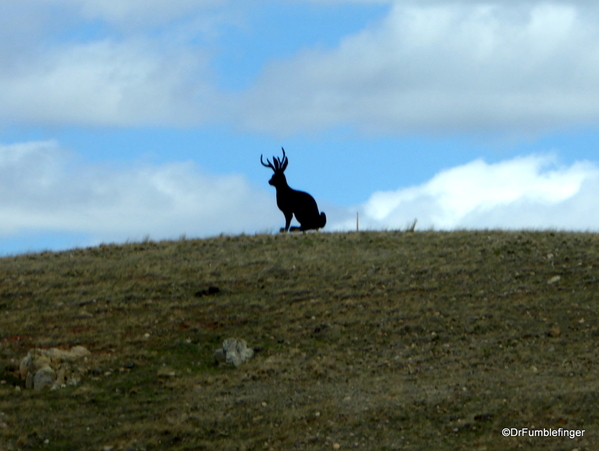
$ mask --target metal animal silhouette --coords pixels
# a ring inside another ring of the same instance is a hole
[[[268,183],[276,188],[277,207],[283,212],[286,222],[285,227],[280,229],[281,232],[294,231],[298,230],[303,231],[322,228],[326,223],[326,216],[324,212],[319,212],[317,204],[313,197],[309,194],[305,192],[292,189],[287,182],[284,172],[289,163],[284,150],[282,147],[283,155],[282,160],[274,156],[272,164],[267,158],[267,164],[264,163],[262,154],[260,160],[263,166],[271,168],[274,172],[273,176]],[[296,219],[300,223],[300,227],[289,227],[294,214]]]

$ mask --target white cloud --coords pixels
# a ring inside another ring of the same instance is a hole
[[[569,166],[558,166],[554,157],[545,155],[535,155],[489,164],[479,160],[443,171],[422,185],[399,189],[395,191],[374,193],[366,203],[353,210],[359,212],[363,228],[403,228],[416,218],[420,229],[433,228],[447,230],[459,228],[506,228],[510,229],[529,228],[541,229],[554,228],[573,230],[599,230],[599,201],[596,195],[599,189],[599,166],[589,162],[577,162]],[[333,229],[355,229],[355,218],[342,219],[339,215],[330,223]]]
[[[256,61],[264,70],[247,92],[222,92],[217,78],[215,54],[232,46],[226,33],[232,23],[251,27],[251,14],[241,20],[238,2],[231,0],[132,0],[34,0],[25,7],[18,2],[0,2],[0,118],[7,123],[118,126],[142,125],[189,126],[216,122],[279,135],[308,132],[347,125],[368,131],[399,134],[409,132],[488,132],[533,133],[573,126],[597,125],[599,114],[599,7],[588,1],[545,2],[541,1],[380,1],[356,0],[365,3],[390,3],[386,18],[342,39],[335,49],[303,49],[287,60]],[[300,0],[343,4],[354,0]]]
[[[237,175],[217,177],[204,174],[192,163],[171,163],[159,166],[146,165],[123,168],[87,165],[74,154],[63,149],[54,141],[0,145],[0,216],[4,219],[0,225],[0,237],[30,231],[87,234],[93,242],[134,239],[149,235],[153,238],[175,238],[183,234],[194,236],[262,231],[281,223],[281,218],[270,192],[252,187],[244,177]]]
[[[0,118],[8,122],[17,121],[52,124],[131,125],[144,124],[179,125],[207,118],[214,100],[208,83],[201,81],[206,78],[206,60],[201,54],[162,48],[158,51],[151,43],[142,40],[120,43],[108,40],[62,47],[38,56],[37,60],[22,62],[11,70],[0,74]]]
[[[0,120],[6,123],[112,126],[146,125],[183,126],[208,122],[218,119],[220,100],[210,66],[211,48],[196,43],[220,24],[206,6],[222,3],[218,0],[164,2],[160,1],[124,2],[85,0],[33,0],[39,8],[21,6],[12,2],[0,3],[0,57],[3,69],[0,74]],[[121,18],[126,25],[135,20],[137,25],[128,30],[118,29]]]
[[[271,62],[247,96],[243,111],[252,111],[252,116],[242,116],[246,128],[271,132],[290,133],[350,124],[367,131],[401,132],[479,132],[496,131],[537,132],[559,127],[596,124],[599,119],[599,30],[596,13],[573,3],[516,2],[488,3],[450,2],[414,3],[396,2],[384,20],[354,35],[345,37],[334,50],[308,49],[288,60]]]

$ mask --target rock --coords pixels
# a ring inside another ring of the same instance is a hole
[[[225,340],[224,340],[222,348],[217,349],[214,354],[215,359],[217,363],[221,363],[232,364],[238,367],[244,362],[254,356],[254,352],[253,349],[247,347],[246,340],[230,338]]]
[[[47,350],[47,354],[51,359],[72,362],[91,355],[91,352],[82,346],[74,346],[70,351],[66,350],[61,350],[56,348],[52,348]]]
[[[216,364],[225,363],[226,361],[226,353],[223,348],[218,348],[214,353],[215,361],[218,363]]]
[[[49,366],[44,367],[39,369],[35,374],[29,373],[27,380],[29,382],[31,376],[33,375],[33,390],[40,390],[49,389],[53,387],[57,379],[55,371]],[[32,388],[28,386],[27,388]]]
[[[83,374],[87,371],[88,358],[92,353],[83,346],[76,346],[69,350],[62,350],[57,348],[45,349],[31,349],[26,356],[20,362],[19,369],[21,378],[26,380],[26,389],[42,390],[45,389],[55,389],[70,385],[75,385],[79,383]]]
[[[561,330],[557,327],[552,327],[547,333],[548,336],[554,338],[556,338],[560,336],[561,334]]]
[[[554,284],[560,281],[561,280],[561,276],[557,275],[558,276],[551,277],[547,282],[547,284]]]
[[[172,369],[167,367],[161,367],[158,371],[158,376],[164,378],[169,378],[174,377],[176,376],[176,372]]]
[[[33,349],[28,352],[27,356],[22,359],[19,366],[20,373],[21,379],[26,379],[29,373],[34,373],[38,370],[43,367],[49,366],[50,360],[42,350],[37,349]]]

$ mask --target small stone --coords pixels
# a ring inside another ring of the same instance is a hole
[[[158,370],[158,376],[161,377],[165,377],[169,378],[174,377],[176,376],[176,372],[172,369],[167,367],[163,367]]]
[[[552,284],[556,283],[561,280],[561,276],[558,275],[553,277],[548,280],[547,284]]]
[[[561,334],[561,332],[559,328],[558,327],[554,327],[550,329],[547,334],[549,337],[556,338],[560,336]]]
[[[70,352],[75,356],[80,358],[89,356],[92,354],[91,353],[88,349],[83,346],[74,346],[71,350]]]
[[[217,363],[225,363],[226,361],[226,353],[224,349],[220,348],[221,349],[217,349],[214,354],[214,357]]]
[[[214,354],[214,357],[217,363],[221,363],[225,362],[228,364],[232,364],[237,367],[254,355],[254,350],[247,347],[246,340],[230,338],[224,340],[222,348],[217,349]]]
[[[56,379],[56,374],[53,369],[48,366],[38,370],[33,377],[33,390],[40,390],[52,388]]]
[[[340,449],[341,445],[338,443],[334,443],[332,446],[332,448],[336,450]]]

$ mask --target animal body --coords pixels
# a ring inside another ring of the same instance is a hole
[[[282,160],[274,156],[272,164],[267,158],[267,163],[264,163],[262,154],[260,160],[262,165],[271,169],[275,172],[268,183],[276,188],[276,192],[277,206],[283,213],[285,217],[285,227],[280,229],[281,232],[294,231],[304,231],[322,228],[326,225],[326,216],[324,212],[319,212],[317,204],[313,197],[309,194],[305,192],[292,189],[287,182],[284,172],[289,162],[282,147],[283,155]],[[290,227],[291,221],[294,215],[296,219],[300,224],[300,227]]]

